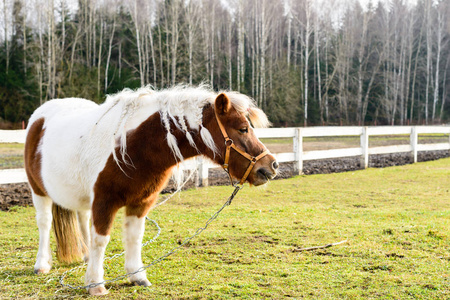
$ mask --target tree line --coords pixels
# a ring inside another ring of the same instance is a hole
[[[444,123],[450,119],[449,83],[450,73],[450,0],[419,0],[414,5],[404,0],[379,1],[363,7],[359,1],[311,0],[123,0],[2,0],[0,22],[0,121],[15,123],[26,120],[35,108],[47,100],[65,97],[81,97],[102,102],[107,94],[116,92],[126,87],[134,88],[149,84],[158,89],[181,83],[196,84],[208,82],[215,90],[235,90],[252,96],[276,126],[304,125],[421,124]]]

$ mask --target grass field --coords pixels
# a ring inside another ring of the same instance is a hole
[[[301,176],[290,179],[274,181],[262,188],[244,188],[207,230],[174,255],[148,270],[148,278],[154,284],[150,288],[134,287],[123,280],[107,285],[111,293],[102,299],[283,299],[287,298],[332,299],[450,299],[450,158],[435,161],[389,168],[323,175]],[[64,265],[57,262],[49,274],[40,276],[33,275],[33,266],[38,244],[38,234],[34,218],[34,208],[16,208],[8,212],[0,212],[0,262],[0,299],[18,298],[31,299],[55,298],[62,299],[79,299],[87,297],[86,290],[73,291],[61,288],[57,281],[63,272],[78,264]],[[185,238],[193,234],[221,206],[232,191],[232,187],[210,187],[182,192],[150,214],[164,230],[156,242],[143,249],[144,263],[148,263],[179,244]],[[106,255],[122,252],[121,231],[122,213],[120,211]],[[105,261],[105,278],[112,278],[123,273],[123,258]],[[295,252],[298,248],[329,244],[344,240],[348,241],[338,246],[313,251]],[[84,269],[68,276],[66,284],[83,284]],[[151,238],[157,231],[149,224],[145,238]]]

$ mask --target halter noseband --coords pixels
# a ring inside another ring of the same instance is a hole
[[[231,147],[232,148],[250,161],[250,163],[246,171],[238,184],[242,186],[253,168],[257,161],[264,157],[271,152],[267,149],[257,156],[255,157],[240,149],[234,144],[233,140],[229,138],[227,133],[217,114],[216,110],[214,108],[216,119],[218,123],[220,129],[225,140],[225,145],[226,147],[224,163],[222,166],[227,173],[230,179],[231,184],[233,185],[231,175],[229,171],[228,165],[230,154]]]

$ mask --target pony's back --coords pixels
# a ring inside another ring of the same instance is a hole
[[[51,100],[46,102],[34,111],[30,118],[28,124],[27,131],[30,127],[37,119],[44,118],[45,122],[47,122],[55,116],[63,117],[63,116],[74,112],[79,110],[94,109],[98,107],[98,105],[90,100],[79,98],[66,98],[62,99],[57,99]]]

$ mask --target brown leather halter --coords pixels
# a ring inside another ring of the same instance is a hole
[[[233,185],[231,175],[229,172],[228,164],[230,155],[231,148],[232,148],[250,161],[250,163],[246,171],[238,184],[242,186],[253,168],[257,161],[266,156],[271,152],[267,149],[257,156],[255,157],[240,149],[234,144],[233,140],[229,138],[227,133],[217,114],[215,110],[215,115],[220,129],[225,140],[226,151],[225,152],[224,164],[222,166],[227,173],[230,179],[231,184]]]

